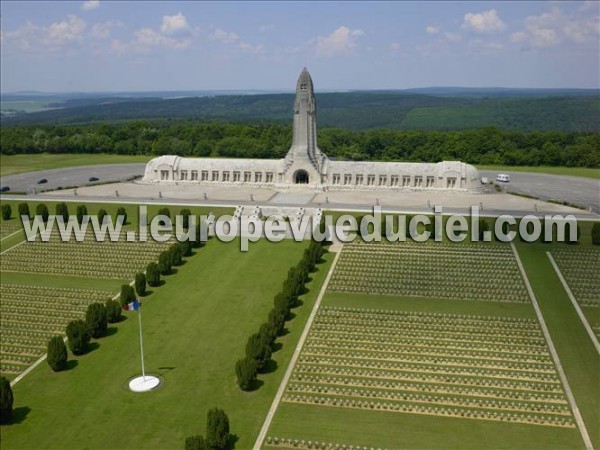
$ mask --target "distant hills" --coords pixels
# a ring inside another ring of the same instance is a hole
[[[431,87],[398,91],[358,91],[317,93],[319,126],[362,130],[382,127],[403,130],[460,130],[493,126],[504,129],[526,131],[544,131],[553,130],[599,132],[600,119],[600,91],[591,89],[532,89]],[[182,91],[182,92],[71,94],[20,93],[2,94],[3,110],[5,104],[37,101],[42,97],[48,110],[26,113],[12,110],[10,115],[2,115],[2,125],[37,124],[67,124],[129,121],[137,119],[162,120],[182,119],[186,120],[260,123],[273,122],[290,124],[293,93],[259,93],[255,91]]]

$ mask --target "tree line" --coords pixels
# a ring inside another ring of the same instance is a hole
[[[201,123],[186,121],[177,122],[161,121],[133,121],[119,124],[0,126],[0,153],[7,155],[22,154],[51,153],[55,154],[72,153],[94,154],[103,153],[130,155],[154,155],[175,154],[180,156],[250,158],[282,158],[291,146],[292,126],[273,123],[257,125],[215,122]],[[444,160],[459,160],[473,164],[496,164],[505,165],[600,167],[600,133],[553,131],[533,132],[509,131],[491,127],[458,131],[406,131],[381,128],[363,131],[335,128],[323,128],[318,131],[319,146],[330,158],[344,160],[437,162]]]

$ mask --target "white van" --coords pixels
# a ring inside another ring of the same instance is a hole
[[[496,178],[496,181],[503,182],[510,182],[510,176],[506,174],[498,174]]]

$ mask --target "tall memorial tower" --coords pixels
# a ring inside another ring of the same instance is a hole
[[[286,156],[284,177],[286,182],[296,184],[321,184],[326,173],[327,158],[317,146],[316,103],[312,79],[308,71],[305,67],[298,78],[293,113],[293,134],[292,145]]]

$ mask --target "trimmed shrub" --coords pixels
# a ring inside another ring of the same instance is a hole
[[[171,217],[169,208],[165,207],[158,209],[158,214],[156,215],[163,215],[169,217],[169,220]]]
[[[12,214],[12,209],[10,205],[8,204],[3,204],[1,208],[1,212],[3,220],[8,220],[11,218]]]
[[[186,438],[185,443],[185,450],[211,450],[207,443],[203,436],[199,435],[194,435]]]
[[[83,221],[83,217],[87,215],[88,215],[87,207],[84,205],[78,205],[76,209],[76,213],[77,221],[80,225]]]
[[[69,220],[69,215],[68,206],[63,202],[56,204],[55,213],[56,217],[62,217],[65,223]]]
[[[122,223],[123,225],[127,224],[127,210],[123,207],[119,207],[117,211],[117,219],[120,215],[121,216],[123,217],[123,221]]]
[[[122,316],[122,308],[119,301],[110,299],[106,301],[105,305],[107,316],[107,323],[115,323],[120,321]]]
[[[260,336],[257,332],[249,337],[246,347],[246,356],[253,359],[257,362],[257,370],[259,371],[263,369],[271,357],[271,347],[269,342],[265,340],[264,336]]]
[[[192,216],[192,213],[190,209],[185,208],[180,211],[179,215],[182,216],[182,224],[183,228],[187,230],[189,227],[190,220],[190,216]]]
[[[0,379],[0,423],[5,424],[9,422],[12,418],[13,406],[13,401],[14,399],[12,389],[9,380],[3,376]]]
[[[89,328],[92,337],[96,339],[102,337],[106,335],[108,321],[107,320],[107,311],[105,306],[101,303],[93,303],[88,306],[86,313],[86,322]]]
[[[108,214],[106,210],[101,208],[98,212],[97,215],[98,221],[100,225],[103,223],[104,219]]]
[[[275,328],[271,323],[267,322],[262,324],[259,329],[259,333],[258,333],[263,341],[267,343],[272,346],[277,336],[277,332]]]
[[[160,253],[158,261],[158,265],[159,269],[161,275],[167,275],[171,273],[173,261],[171,250],[167,250]]]
[[[180,244],[182,248],[182,253],[183,257],[188,257],[192,255],[192,244],[190,243],[191,242],[187,240],[180,243]]]
[[[269,312],[268,321],[271,325],[275,331],[277,336],[280,336],[283,332],[285,324],[285,316],[281,310],[274,308]]]
[[[135,279],[135,290],[138,296],[145,296],[146,294],[146,284],[147,286],[146,278],[145,274],[140,272],[136,274]]]
[[[207,422],[206,443],[209,448],[221,450],[229,448],[230,438],[229,420],[225,412],[218,408],[214,408],[208,411]]]
[[[91,339],[91,335],[89,327],[83,320],[73,320],[66,326],[66,332],[69,347],[72,353],[76,355],[80,355],[86,352],[88,348],[88,345]]]
[[[148,264],[146,271],[146,280],[148,285],[152,287],[156,287],[160,285],[160,270],[158,265],[155,261]]]
[[[600,245],[600,222],[597,222],[593,224],[591,232],[591,236],[592,244],[595,245]]]
[[[27,216],[25,217],[31,218],[30,211],[28,203],[20,203],[18,206],[18,210],[19,218],[23,217],[21,216]]]
[[[253,384],[257,377],[257,363],[254,359],[247,357],[238,360],[235,367],[237,382],[240,389],[246,391],[252,388]]]
[[[47,222],[49,217],[49,211],[46,205],[42,203],[43,204],[38,204],[36,207],[36,216],[41,216],[41,218],[43,222]]]
[[[65,369],[68,358],[67,351],[63,338],[60,336],[54,336],[48,341],[47,352],[47,362],[51,369],[56,372],[61,371]]]
[[[120,303],[122,307],[124,307],[128,304],[136,299],[134,288],[128,284],[124,284],[121,286],[120,299]]]
[[[183,252],[182,245],[179,243],[174,243],[170,248],[171,255],[172,259],[172,265],[175,266],[180,266],[183,262]]]

